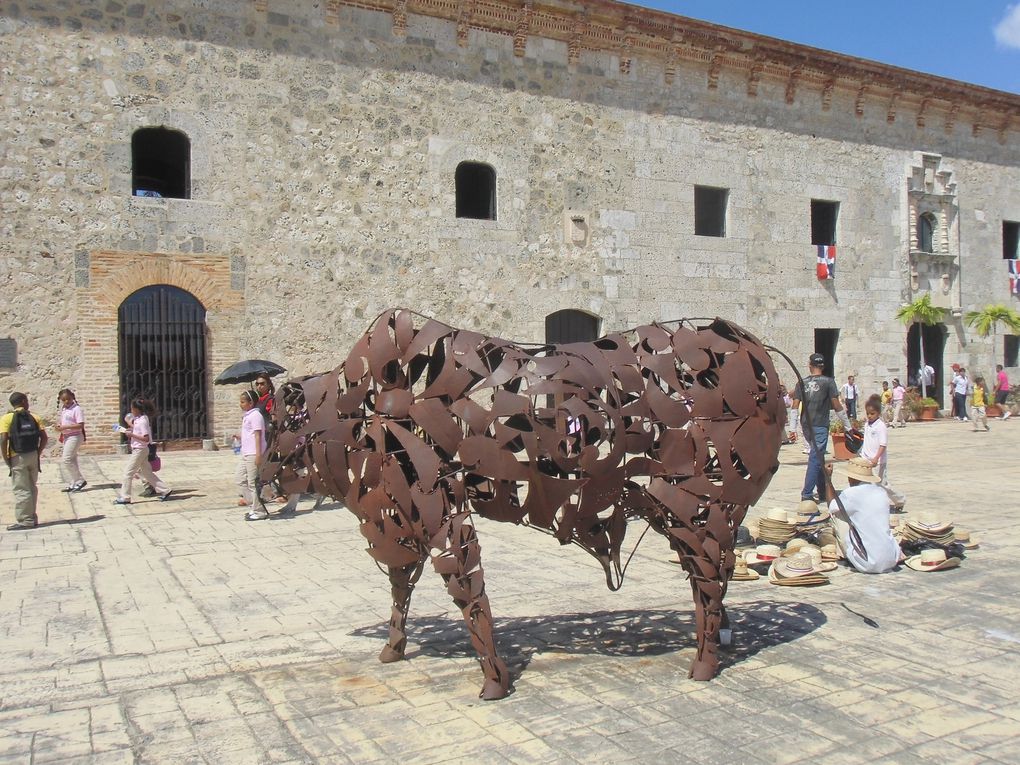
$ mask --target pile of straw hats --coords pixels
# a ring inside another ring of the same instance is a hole
[[[919,514],[916,518],[908,518],[902,526],[898,529],[900,540],[906,542],[931,542],[943,546],[947,546],[955,541],[954,527],[952,521],[944,521],[940,519],[933,513],[928,512]]]
[[[812,556],[806,552],[798,551],[792,555],[780,558],[774,561],[769,569],[769,583],[781,586],[812,586],[829,584],[829,579],[818,566],[813,563]]]
[[[923,549],[920,554],[906,558],[904,562],[907,567],[917,571],[930,572],[955,568],[959,566],[962,561],[957,557],[947,557],[945,551],[940,548]]]
[[[749,568],[745,557],[738,555],[735,560],[734,568],[730,578],[735,581],[751,581],[759,579],[760,575],[755,571]]]
[[[780,508],[770,508],[758,522],[758,528],[756,538],[761,542],[780,545],[790,541],[796,533],[796,525],[791,522],[787,511]]]

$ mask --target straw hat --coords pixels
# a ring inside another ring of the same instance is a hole
[[[969,530],[958,528],[954,528],[954,538],[955,542],[960,544],[966,549],[977,549],[979,546],[979,540],[971,535]]]
[[[820,548],[820,553],[821,551],[823,561],[831,562],[838,561],[840,557],[838,546],[834,543],[823,544]]]
[[[927,572],[943,570],[954,568],[960,565],[961,561],[958,557],[951,557],[947,558],[944,550],[939,548],[923,549],[919,555],[911,556],[905,560],[905,564],[910,568],[919,571]]]
[[[786,510],[776,507],[769,509],[766,513],[764,519],[769,521],[778,522],[785,524],[789,524],[789,515]]]
[[[834,466],[834,472],[848,478],[867,483],[880,483],[881,479],[874,475],[871,465],[868,461],[858,457],[854,457],[844,463]]]
[[[799,553],[792,556],[774,561],[769,570],[769,581],[773,584],[788,586],[806,586],[826,584],[830,581],[813,565],[810,555]]]
[[[749,569],[746,559],[738,555],[735,560],[733,571],[730,578],[736,581],[750,581],[759,579],[759,574],[755,571]]]
[[[781,549],[778,545],[770,544],[759,544],[753,551],[749,550],[745,552],[745,560],[748,565],[754,565],[770,563],[775,560],[781,557]]]
[[[810,499],[805,499],[800,502],[797,507],[797,513],[800,515],[811,515],[819,512],[819,505]]]
[[[818,546],[809,544],[801,548],[800,554],[806,554],[811,558],[811,562],[814,568],[821,572],[829,572],[837,569],[836,563],[824,561],[824,557],[822,551]]]
[[[788,542],[785,549],[782,554],[785,557],[794,554],[799,550],[809,544],[806,539],[798,538],[794,538]]]
[[[910,518],[906,520],[906,524],[914,530],[923,534],[930,535],[940,535],[945,533],[953,527],[952,521],[943,521],[934,512],[924,512],[919,514],[916,518]]]

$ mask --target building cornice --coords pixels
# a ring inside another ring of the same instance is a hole
[[[757,98],[762,82],[777,84],[788,104],[810,92],[817,95],[820,110],[829,111],[836,91],[846,96],[858,118],[876,110],[890,123],[912,118],[918,127],[953,132],[958,125],[968,125],[975,136],[984,131],[995,132],[1003,143],[1008,131],[1020,129],[1020,96],[1001,91],[801,45],[680,16],[610,0],[583,2],[516,0],[326,0],[323,5],[326,21],[337,24],[340,7],[353,7],[390,14],[395,35],[406,35],[409,14],[446,20],[456,25],[457,44],[468,46],[470,29],[512,37],[515,56],[524,57],[529,37],[557,40],[566,44],[568,65],[576,64],[583,51],[607,53],[617,57],[621,74],[628,75],[634,59],[653,60],[663,67],[665,86],[672,84],[677,67],[684,62],[704,67],[706,89],[717,89],[722,71],[742,77],[748,98]],[[272,2],[252,0],[258,10],[265,10]]]

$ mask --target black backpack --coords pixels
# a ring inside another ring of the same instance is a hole
[[[41,431],[35,418],[27,410],[16,410],[14,414],[9,433],[10,447],[12,452],[20,454],[38,451],[41,438]]]

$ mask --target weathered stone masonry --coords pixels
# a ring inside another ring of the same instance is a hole
[[[866,388],[904,369],[904,329],[891,318],[899,304],[927,291],[955,312],[1009,300],[1001,257],[1001,221],[1020,221],[1020,97],[615,3],[384,1],[173,0],[157,4],[65,0],[59,3],[7,2],[0,9],[3,117],[0,121],[0,289],[21,296],[6,311],[0,334],[18,340],[19,367],[0,372],[3,389],[28,389],[47,413],[59,387],[75,387],[90,417],[104,424],[117,417],[116,318],[119,303],[141,285],[167,282],[195,294],[209,312],[209,369],[249,356],[275,358],[299,373],[329,368],[377,312],[394,303],[498,335],[541,341],[545,315],[566,307],[600,316],[604,331],[676,316],[728,316],[800,358],[812,347],[814,328],[840,329],[836,372],[855,371]],[[191,200],[132,198],[130,137],[137,128],[161,125],[185,132],[191,143]],[[496,221],[455,218],[453,172],[465,160],[490,164],[498,174]],[[809,200],[839,201],[837,280],[822,284],[815,279]],[[729,188],[725,238],[694,236],[693,186]],[[987,360],[990,348],[951,319],[944,359],[970,365]],[[219,437],[236,429],[235,391],[212,388],[212,431]],[[917,251],[916,214],[927,211],[939,218],[935,254]],[[584,220],[585,236],[571,238],[571,217]]]

